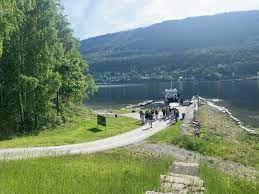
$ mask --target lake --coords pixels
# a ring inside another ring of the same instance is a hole
[[[193,95],[198,94],[203,97],[213,99],[217,99],[217,104],[224,106],[230,109],[233,114],[252,127],[259,127],[259,80],[243,80],[241,81],[215,81],[193,82],[174,82],[173,87],[177,88],[184,97],[186,99],[190,99]],[[163,92],[166,88],[170,88],[171,82],[156,82],[153,82],[132,84],[110,85],[102,85],[98,86],[98,91],[87,103],[92,109],[100,109],[117,108],[147,100],[154,100],[159,101],[163,100]]]

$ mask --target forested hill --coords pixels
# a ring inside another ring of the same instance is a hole
[[[90,65],[90,69],[94,74],[97,79],[101,78],[114,77],[110,79],[169,79],[181,76],[189,78],[204,79],[215,79],[244,77],[256,75],[259,70],[259,11],[247,11],[243,12],[237,12],[220,14],[212,16],[208,16],[196,17],[179,20],[168,21],[143,28],[128,31],[105,35],[81,41],[81,53],[87,60]],[[133,73],[125,73],[129,71]]]

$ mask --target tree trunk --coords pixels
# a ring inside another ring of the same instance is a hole
[[[3,111],[4,109],[4,83],[2,83],[4,82],[0,83],[0,110]]]
[[[57,114],[61,113],[60,112],[59,101],[59,92],[57,92],[56,101],[56,106]]]
[[[22,85],[20,85],[19,90],[19,100],[20,116],[20,120],[21,124],[20,125],[22,126],[20,126],[23,131],[25,130],[25,117],[24,108],[22,92]],[[17,41],[17,47],[18,51],[17,49],[19,68],[19,75],[21,75],[23,70],[21,69],[23,69],[22,65],[23,67],[22,59],[22,55],[21,51],[22,47],[20,37],[18,32]]]
[[[33,106],[34,120],[34,130],[36,131],[38,128],[38,116],[37,112],[36,97],[36,93],[34,89],[33,96]]]
[[[22,94],[19,90],[19,101],[20,111],[20,115],[21,127],[24,131],[24,108],[22,100]]]

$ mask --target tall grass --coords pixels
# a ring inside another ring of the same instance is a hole
[[[138,194],[143,193],[148,190],[156,189],[159,185],[159,175],[169,172],[169,167],[172,161],[168,159],[147,155],[138,155],[125,150],[115,150],[104,153],[100,153],[88,155],[83,155],[59,157],[26,160],[14,161],[8,161],[0,162],[0,167],[1,171],[0,176],[0,194],[13,193],[39,194],[50,193],[64,193],[68,194],[73,193],[100,194]]]
[[[172,125],[165,130],[161,131],[162,132],[157,133],[151,137],[149,138],[149,142],[154,143],[163,142],[167,143],[171,143],[173,142],[175,138],[177,138],[181,136],[181,133],[180,128],[182,123],[183,122],[179,121],[178,122],[173,125]]]
[[[205,194],[258,194],[259,192],[259,182],[251,182],[241,179],[223,174],[215,169],[209,167],[205,165],[201,165],[201,175],[205,185],[206,190]]]
[[[178,124],[171,126],[167,129],[160,132],[151,137],[149,141],[153,143],[162,142],[177,145],[186,149],[193,151],[197,151],[204,155],[221,157],[225,159],[251,166],[259,169],[259,142],[256,137],[251,137],[243,132],[238,133],[236,139],[234,140],[221,134],[214,132],[211,128],[210,130],[202,128],[200,137],[189,135],[183,135],[180,128],[180,122]]]

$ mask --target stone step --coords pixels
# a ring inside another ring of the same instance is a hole
[[[160,176],[161,182],[160,188],[156,191],[149,191],[145,193],[147,194],[201,194],[205,191],[204,184],[203,180],[199,177],[199,164],[195,163],[175,162],[171,168],[171,172],[167,175],[162,175]]]
[[[174,194],[172,193],[164,193],[153,191],[148,191],[144,194]]]
[[[169,175],[162,175],[160,176],[161,180],[161,186],[159,190],[160,192],[169,193],[177,193],[181,194],[194,193],[203,193],[204,189],[204,183],[199,177],[195,176],[186,175],[178,174],[172,174],[172,173]]]
[[[175,162],[171,169],[171,172],[175,174],[181,174],[195,176],[199,176],[199,164],[195,163],[189,163],[179,162]]]
[[[204,187],[193,186],[183,185],[185,184],[169,183],[162,183],[160,188],[159,191],[163,193],[181,194],[191,194],[189,193],[195,194],[193,193],[198,194],[202,194],[204,191],[205,190]]]
[[[171,173],[168,175],[161,175],[160,178],[162,183],[164,182],[175,183],[189,185],[203,186],[204,182],[199,177],[195,176],[186,175],[180,174],[175,174]]]

